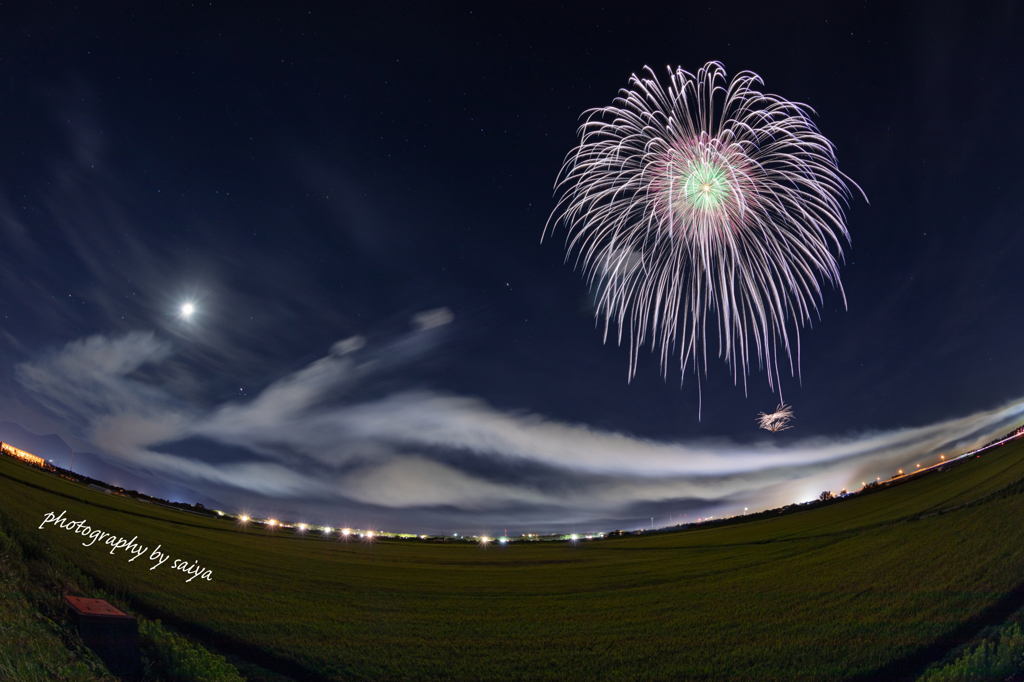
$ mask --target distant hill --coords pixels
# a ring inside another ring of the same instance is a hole
[[[229,509],[224,504],[189,487],[173,483],[142,469],[130,471],[107,461],[102,456],[86,452],[75,452],[72,471],[109,484],[175,502],[202,503],[206,508]],[[4,442],[44,458],[65,469],[71,469],[72,449],[56,434],[42,435],[34,434],[14,422],[0,422],[0,441]]]

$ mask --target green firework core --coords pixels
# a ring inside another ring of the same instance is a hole
[[[726,170],[720,165],[702,160],[689,163],[684,172],[685,176],[682,189],[683,196],[689,203],[699,210],[717,210],[723,206],[730,192]]]

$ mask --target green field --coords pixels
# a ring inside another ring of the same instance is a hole
[[[952,469],[823,508],[738,525],[579,543],[514,543],[506,547],[396,540],[346,543],[238,527],[231,521],[205,518],[103,494],[0,457],[0,499],[7,522],[45,539],[111,593],[121,596],[140,613],[164,622],[229,656],[296,679],[512,679],[761,680],[912,679],[958,644],[1021,606],[1024,577],[1024,443],[1017,441]],[[67,519],[87,519],[90,526],[130,538],[213,570],[212,581],[198,580],[143,558],[129,564],[127,556],[99,545],[82,547],[83,538],[51,525],[37,530],[46,513],[66,510]]]

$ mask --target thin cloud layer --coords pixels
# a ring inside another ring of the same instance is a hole
[[[401,391],[371,400],[357,398],[359,388],[381,373],[417,361],[437,343],[439,329],[451,321],[451,312],[441,308],[413,318],[413,331],[375,347],[360,336],[337,342],[327,355],[271,383],[251,399],[234,399],[209,408],[193,405],[147,378],[147,368],[158,368],[173,360],[173,347],[150,332],[86,338],[16,367],[15,377],[38,401],[106,455],[189,485],[217,498],[240,502],[256,495],[295,509],[384,509],[416,528],[423,510],[432,510],[434,519],[476,517],[549,522],[631,518],[671,504],[699,511],[757,509],[814,498],[820,490],[852,486],[922,458],[958,453],[1010,428],[1024,410],[1024,401],[927,426],[833,438],[811,438],[782,446],[767,441],[746,446],[722,441],[663,442],[552,420],[536,414],[501,411],[476,398],[425,391]],[[230,461],[174,453],[172,445],[192,439],[236,452]]]

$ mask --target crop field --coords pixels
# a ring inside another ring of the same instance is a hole
[[[814,510],[725,527],[712,527],[580,543],[513,543],[504,547],[382,539],[369,544],[255,529],[102,494],[0,457],[0,503],[8,522],[44,538],[110,592],[123,596],[133,607],[235,658],[297,680],[496,679],[762,680],[913,679],[955,645],[1021,606],[1024,572],[1024,444],[1018,440],[949,470],[924,474],[904,484]],[[144,557],[135,560],[53,525],[38,529],[48,511],[64,516],[142,544],[212,570],[211,580],[196,579]]]

